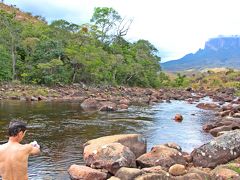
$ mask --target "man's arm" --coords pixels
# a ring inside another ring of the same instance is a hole
[[[32,149],[30,153],[30,155],[35,155],[40,154],[40,148],[38,147],[32,147]]]
[[[35,146],[31,144],[26,144],[27,148],[28,146],[28,151],[30,155],[35,155],[40,154],[40,146]]]

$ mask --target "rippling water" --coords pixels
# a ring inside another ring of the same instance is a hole
[[[83,147],[83,143],[91,139],[113,134],[140,133],[146,137],[148,146],[148,150],[154,145],[170,142],[176,142],[182,147],[184,151],[190,152],[195,148],[208,141],[212,137],[202,131],[202,125],[207,121],[212,118],[213,112],[197,109],[195,104],[189,104],[183,101],[172,101],[172,103],[162,103],[147,107],[130,107],[128,111],[109,113],[83,112],[80,107],[79,103],[75,102],[29,102],[29,103],[17,101],[0,101],[0,144],[7,141],[6,131],[10,120],[19,119],[27,122],[29,126],[29,130],[23,143],[28,143],[36,139],[42,148],[42,152],[40,156],[30,157],[29,162],[29,179],[36,180],[48,180],[55,179],[62,180],[70,179],[67,173],[68,167],[72,164],[84,164],[82,155]],[[182,114],[184,119],[180,124],[172,120],[176,113]]]

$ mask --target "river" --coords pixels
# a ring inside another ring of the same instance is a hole
[[[0,101],[0,143],[7,142],[7,128],[10,120],[18,119],[28,123],[28,130],[23,143],[28,143],[36,139],[41,146],[42,151],[40,156],[30,157],[29,162],[29,169],[28,171],[30,180],[52,180],[50,179],[66,180],[70,179],[66,169],[72,164],[83,165],[83,144],[87,141],[96,138],[108,135],[132,133],[142,133],[147,140],[148,151],[154,145],[170,142],[175,142],[181,146],[184,151],[190,152],[195,148],[207,142],[211,139],[210,135],[202,131],[202,125],[213,118],[213,112],[196,108],[196,104],[190,104],[184,101],[173,101],[170,103],[160,103],[152,106],[140,107],[130,107],[127,111],[117,112],[83,112],[78,102],[32,102],[10,101]],[[176,122],[172,119],[176,113],[182,114],[184,119],[181,123]]]

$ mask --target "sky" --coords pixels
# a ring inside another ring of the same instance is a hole
[[[117,11],[122,18],[134,19],[126,37],[126,39],[132,42],[142,39],[148,40],[150,42],[159,50],[159,55],[162,59],[162,62],[178,59],[189,53],[194,53],[201,48],[203,48],[206,41],[211,38],[222,36],[240,35],[240,0],[4,0],[5,3],[15,5],[22,10],[26,12],[30,12],[34,15],[39,15],[46,18],[49,23],[54,20],[61,19],[77,24],[89,23],[95,7],[111,7]]]

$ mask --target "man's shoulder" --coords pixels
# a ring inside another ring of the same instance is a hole
[[[22,147],[26,149],[32,149],[32,145],[30,144],[21,144]]]
[[[32,148],[33,147],[29,144],[19,144],[18,146],[18,150],[21,150],[26,152],[30,152]]]
[[[0,150],[6,149],[6,148],[8,144],[9,143],[3,143],[5,144],[0,144]]]

